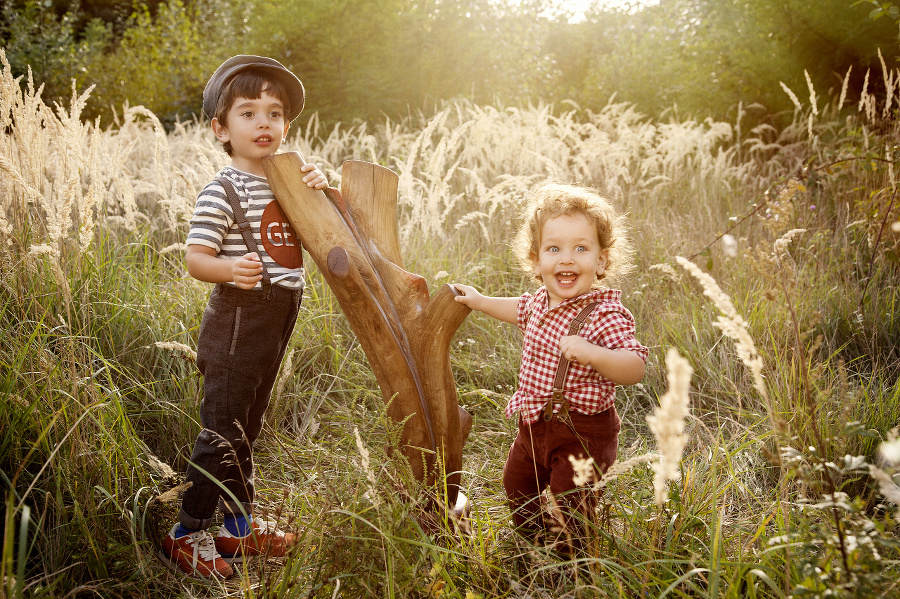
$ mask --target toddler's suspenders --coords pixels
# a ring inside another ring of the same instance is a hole
[[[569,429],[582,446],[586,456],[590,455],[588,444],[575,428],[568,416],[568,402],[565,398],[563,391],[569,365],[569,360],[561,354],[559,363],[554,381],[551,399],[546,404],[543,417],[548,423],[553,417],[553,405],[559,405],[558,419],[567,425]],[[576,335],[584,325],[587,318],[596,306],[598,302],[592,302],[583,308],[570,324],[568,335]],[[598,464],[594,463],[594,471],[598,481],[602,477],[603,471]]]
[[[230,205],[242,236],[249,251],[259,254],[263,270],[261,285],[267,299],[271,294],[271,281],[261,254],[252,233],[251,225],[246,217],[245,213],[240,204],[239,198],[231,182],[226,177],[218,177],[216,180],[220,183],[225,191],[227,199]]]
[[[564,396],[564,387],[569,365],[569,361],[565,356],[561,354],[553,385],[552,394],[550,399],[545,406],[543,418],[546,422],[552,420],[554,405],[560,405],[559,416],[563,420],[568,415],[568,402]],[[583,308],[579,314],[571,321],[567,336],[576,335],[584,325],[587,318],[596,306],[598,302],[592,302]]]

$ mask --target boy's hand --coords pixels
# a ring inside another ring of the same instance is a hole
[[[232,280],[239,288],[246,289],[252,289],[262,278],[262,263],[257,253],[254,252],[246,254],[237,260],[232,262]]]
[[[306,163],[300,168],[301,172],[307,173],[302,179],[310,188],[321,189],[328,187],[327,180],[324,174],[312,163]]]

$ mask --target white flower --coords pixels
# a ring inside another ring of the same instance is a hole
[[[735,258],[738,253],[738,242],[733,236],[729,234],[725,234],[722,238],[722,244],[723,252],[727,257],[731,258]]]
[[[685,431],[685,419],[689,414],[689,391],[692,369],[688,361],[680,356],[676,349],[670,348],[666,356],[667,374],[669,389],[660,399],[660,406],[655,409],[653,414],[646,417],[650,428],[656,438],[661,456],[659,462],[653,464],[655,501],[660,506],[666,501],[666,480],[677,480],[680,476],[680,464],[684,447],[689,439]]]
[[[896,438],[891,439],[889,436],[889,440],[883,443],[879,447],[879,451],[882,457],[888,462],[892,464],[900,463],[900,438]]]
[[[587,485],[593,482],[594,478],[594,460],[592,456],[585,459],[580,459],[570,454],[568,458],[573,467],[574,472],[573,477],[574,484],[579,487]]]
[[[896,505],[900,505],[900,488],[886,472],[874,466],[869,466],[870,474],[878,483],[881,494],[888,500]]]
[[[180,353],[185,355],[191,362],[196,362],[197,355],[194,349],[182,343],[176,342],[155,342],[153,345],[161,349],[168,350],[174,353]]]
[[[792,229],[783,235],[779,239],[774,242],[774,253],[777,259],[783,257],[786,253],[789,245],[793,242],[794,238],[806,232],[806,229]]]

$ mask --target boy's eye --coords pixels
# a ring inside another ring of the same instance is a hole
[[[279,111],[274,111],[270,114],[270,118],[276,118],[274,119],[280,118],[282,117],[282,113]]]
[[[240,112],[240,116],[247,118],[252,118],[253,116],[253,112],[251,111],[245,111],[241,113]]]

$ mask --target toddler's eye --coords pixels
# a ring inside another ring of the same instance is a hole
[[[576,247],[576,251],[581,252],[586,252],[587,250],[586,246],[582,245],[580,245]]]

